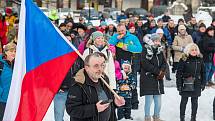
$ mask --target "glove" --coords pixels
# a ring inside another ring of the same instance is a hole
[[[157,80],[162,80],[164,77],[165,73],[166,72],[161,70],[159,73],[158,77],[157,75]]]
[[[201,91],[204,91],[205,87],[205,85],[201,85]]]

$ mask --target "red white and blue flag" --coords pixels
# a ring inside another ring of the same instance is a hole
[[[78,55],[76,53],[77,50],[75,48],[63,35],[50,21],[34,3],[30,0],[22,0],[21,9],[18,40],[17,50],[14,68],[12,79],[11,86],[7,103],[4,117],[3,121],[41,121],[45,115],[51,103],[54,96],[58,90],[66,74],[76,59]]]

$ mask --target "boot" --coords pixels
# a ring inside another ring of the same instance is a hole
[[[185,121],[185,116],[180,116],[180,121]]]
[[[191,121],[196,121],[196,116],[191,116]]]
[[[143,121],[151,121],[151,117],[149,116],[150,117],[145,117],[145,120]]]
[[[153,117],[153,121],[165,121],[159,118],[161,117],[154,116]]]

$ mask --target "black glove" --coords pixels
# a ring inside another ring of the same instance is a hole
[[[201,85],[201,90],[204,91],[205,87],[205,85]]]

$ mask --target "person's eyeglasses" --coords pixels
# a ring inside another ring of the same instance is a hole
[[[104,69],[106,67],[106,63],[104,63],[100,65],[98,64],[96,64],[92,66],[94,69],[99,69],[100,68]],[[88,66],[90,66],[89,64]]]

